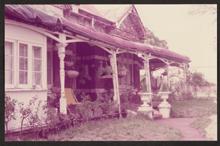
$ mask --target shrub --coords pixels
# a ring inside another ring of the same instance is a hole
[[[7,134],[8,130],[8,124],[11,120],[15,120],[16,119],[15,116],[15,106],[16,102],[15,100],[10,98],[11,97],[6,95],[5,98],[5,125],[6,131],[5,131]]]
[[[33,107],[37,99],[37,97],[33,97],[29,102],[30,103],[26,106],[25,107],[24,103],[19,103],[20,109],[19,111],[21,115],[21,120],[20,129],[20,133],[22,133],[24,121],[29,118],[30,115],[31,117],[32,111],[32,105]]]

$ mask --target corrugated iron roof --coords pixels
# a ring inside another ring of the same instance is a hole
[[[98,32],[84,26],[71,22],[68,20],[64,18],[58,18],[54,16],[50,16],[43,12],[24,5],[5,5],[5,16],[6,16],[17,21],[19,21],[40,27],[45,27],[48,29],[53,30],[60,31],[64,29],[68,31],[82,35],[91,39],[106,43],[107,44],[114,46],[118,48],[127,49],[131,49],[135,50],[135,49],[147,52],[157,56],[161,56],[165,58],[176,60],[182,62],[190,62],[190,59],[187,57],[171,51],[167,49],[149,46],[145,44],[141,43],[128,41],[121,38],[120,38],[106,34],[107,33]]]

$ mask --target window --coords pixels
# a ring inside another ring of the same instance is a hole
[[[42,56],[43,50],[43,46],[41,45],[36,45],[31,43],[25,42],[21,42],[17,40],[7,39],[5,42],[5,84],[6,88],[25,88],[23,89],[34,88],[36,84],[37,85],[39,85],[36,87],[43,87],[43,76],[42,78],[43,72],[43,59],[43,54]]]
[[[41,72],[42,58],[41,51],[41,47],[35,46],[33,46],[32,49],[32,54],[33,52],[32,56],[33,60],[32,58],[32,79],[33,85],[40,85],[41,87],[42,72],[41,74],[42,70]]]
[[[23,85],[27,85],[28,83],[28,45],[26,44],[20,43],[19,46],[19,84]]]
[[[13,75],[14,71],[14,62],[13,64],[14,58],[14,43],[12,42],[6,41],[5,44],[5,84],[8,85],[12,85],[14,83],[14,79]]]

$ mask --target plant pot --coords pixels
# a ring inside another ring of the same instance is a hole
[[[101,76],[101,79],[111,79],[112,77],[112,75],[105,75]]]
[[[75,64],[71,61],[65,61],[65,65],[69,67],[73,66]]]
[[[160,103],[158,107],[161,114],[163,118],[169,118],[170,116],[171,106],[168,102],[167,100],[168,100],[170,92],[166,91],[164,92],[159,92],[159,95],[163,101]]]
[[[127,72],[126,70],[122,70],[124,71],[120,71],[118,75],[119,77],[123,77],[126,76]]]
[[[168,104],[164,104],[162,105],[163,104],[159,105],[159,111],[161,114],[163,119],[164,118],[170,118],[171,106]]]
[[[78,76],[79,74],[79,72],[74,70],[70,70],[66,71],[69,78],[74,78]]]

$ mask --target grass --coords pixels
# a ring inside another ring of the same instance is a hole
[[[201,117],[205,116],[209,116],[213,114],[217,114],[217,104],[213,102],[213,101],[212,97],[211,99],[191,99],[180,101],[174,101],[170,104],[172,105],[171,114],[172,117],[181,118]]]
[[[117,119],[109,119],[94,121],[90,121],[81,125],[81,126],[61,131],[56,134],[50,134],[47,139],[36,139],[32,136],[19,139],[19,140],[50,141],[146,141],[181,140],[182,136],[180,131],[157,123],[148,119],[143,115],[137,115],[137,116],[125,118]],[[204,134],[205,134],[205,129],[211,121],[208,118],[208,116],[213,114],[217,114],[217,106],[212,99],[189,99],[184,101],[174,101],[170,104],[172,104],[172,116],[175,117],[192,118],[192,117],[197,119],[192,123],[192,127],[196,128]]]
[[[194,123],[191,123],[191,125],[192,127],[197,129],[201,132],[203,136],[206,136],[206,132],[205,129],[211,122],[211,120],[207,117],[203,116],[205,117],[200,117],[196,118],[196,120],[192,122]]]
[[[181,139],[181,134],[178,130],[157,124],[153,121],[149,120],[142,116],[139,116],[135,117],[131,117],[124,119],[112,119],[96,121],[92,121],[84,124],[77,128],[71,128],[62,132],[58,134],[49,135],[47,140],[54,141],[132,141],[163,140],[177,140]]]
[[[217,105],[218,104],[214,103],[213,98],[208,98],[210,99],[190,99],[182,101],[173,101],[172,104],[172,109],[171,113],[172,117],[183,118],[195,118],[191,125],[192,127],[197,129],[204,136],[208,135],[207,134],[205,130],[209,125],[211,122],[212,121],[208,118],[212,115],[215,114],[217,114]]]

